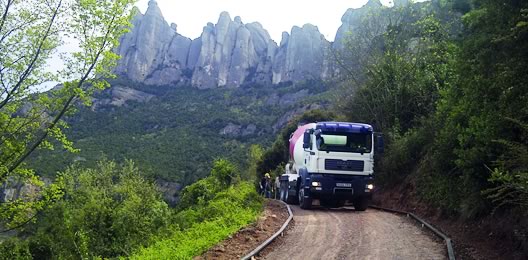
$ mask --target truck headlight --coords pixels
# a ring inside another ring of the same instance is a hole
[[[321,187],[321,185],[322,187],[321,182],[312,182],[312,186],[315,187]]]
[[[368,184],[367,186],[366,184],[367,189],[371,190],[375,187],[374,186],[373,184]]]

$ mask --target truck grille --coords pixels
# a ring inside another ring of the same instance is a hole
[[[328,170],[352,171],[361,172],[364,170],[364,161],[354,160],[343,160],[329,159],[325,159],[325,169]]]

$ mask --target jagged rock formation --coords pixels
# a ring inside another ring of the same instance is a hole
[[[122,58],[115,70],[117,74],[124,75],[134,81],[142,82],[153,85],[167,85],[177,83],[181,81],[186,71],[189,53],[191,46],[191,40],[178,34],[175,25],[169,26],[163,17],[160,9],[155,1],[150,1],[149,6],[145,14],[138,13],[132,21],[133,27],[132,32],[128,33],[122,37],[120,46],[118,47],[117,52]]]
[[[316,26],[309,24],[305,24],[302,28],[294,26],[290,35],[284,33],[279,47],[276,53],[273,64],[273,84],[290,81],[295,82],[305,79],[325,79],[330,75],[329,70],[329,66],[327,62],[328,58],[327,52],[330,51],[331,45],[318,30]]]
[[[342,23],[337,32],[334,40],[333,47],[338,50],[342,50],[348,37],[352,36],[365,38],[365,40],[371,40],[375,37],[383,33],[390,22],[391,16],[388,7],[383,6],[379,0],[369,0],[363,7],[355,9],[351,8],[347,10],[341,19]],[[402,7],[410,3],[410,0],[394,0],[393,3],[396,8]]]
[[[301,27],[294,26],[290,33],[284,32],[279,46],[271,39],[269,34],[258,22],[244,24],[240,17],[231,18],[227,12],[222,12],[216,24],[208,23],[204,28],[201,36],[193,40],[178,34],[176,24],[169,25],[164,19],[156,1],[151,0],[145,14],[139,14],[134,18],[132,31],[122,37],[120,47],[115,51],[123,57],[116,69],[116,73],[132,80],[150,85],[179,85],[190,84],[199,88],[234,87],[254,83],[265,85],[278,84],[288,82],[297,82],[309,79],[326,79],[334,77],[339,70],[335,69],[333,50],[341,48],[347,32],[354,31],[354,27],[363,16],[371,11],[380,9],[381,3],[377,0],[370,0],[365,7],[358,9],[349,9],[342,18],[343,23],[336,35],[335,44],[326,40],[315,25],[307,24]]]
[[[267,31],[264,30],[260,24],[255,23],[244,25],[239,16],[232,20],[227,12],[222,12],[216,26],[210,23],[206,26],[199,40],[201,44],[197,61],[191,69],[193,70],[192,81],[192,85],[202,88],[207,88],[213,86],[232,86],[236,87],[244,83],[252,70],[255,73],[260,62],[265,63],[268,45],[271,39]]]
[[[366,31],[370,34],[374,35],[378,32],[372,30],[372,28],[365,28],[366,26],[365,22],[373,19],[365,19],[370,15],[379,15],[379,12],[382,6],[381,2],[378,0],[370,0],[364,7],[357,9],[349,8],[341,18],[342,25],[339,28],[336,34],[334,42],[334,47],[340,50],[344,48],[345,42],[347,39],[353,32],[356,36],[360,27]],[[385,28],[379,28],[381,32]]]

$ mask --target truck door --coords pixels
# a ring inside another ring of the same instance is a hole
[[[310,168],[309,167],[311,160],[311,155],[315,154],[314,153],[313,150],[313,146],[312,135],[308,130],[305,134],[304,139],[304,144],[305,142],[304,149],[304,166],[308,168]]]

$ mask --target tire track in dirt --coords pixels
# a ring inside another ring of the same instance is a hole
[[[358,212],[350,208],[301,210],[298,206],[292,206],[296,226],[286,235],[284,242],[267,255],[264,259],[291,259],[295,260],[314,259],[446,259],[445,247],[441,241],[434,239],[431,235],[407,218],[389,213],[370,209],[363,212]]]

